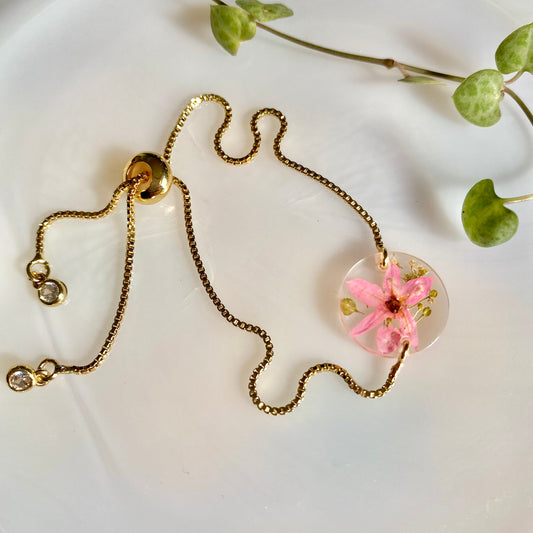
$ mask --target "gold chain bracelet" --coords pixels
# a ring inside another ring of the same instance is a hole
[[[270,108],[261,109],[253,115],[250,123],[254,143],[248,154],[235,159],[222,150],[221,140],[231,121],[232,111],[227,101],[218,95],[206,94],[192,99],[183,111],[171,133],[162,156],[151,152],[138,153],[127,165],[122,184],[118,186],[106,207],[98,212],[61,211],[48,216],[40,225],[37,232],[35,257],[27,266],[28,277],[37,291],[40,301],[49,306],[59,305],[66,299],[67,289],[63,282],[50,278],[51,269],[44,257],[44,239],[46,230],[56,220],[65,218],[100,219],[112,212],[123,193],[127,191],[127,221],[125,266],[119,302],[112,325],[100,351],[93,360],[84,365],[63,365],[51,358],[46,358],[34,369],[23,364],[11,369],[7,375],[8,386],[15,391],[25,391],[35,386],[44,386],[61,373],[86,374],[98,368],[108,356],[124,317],[132,275],[135,237],[135,201],[151,204],[164,198],[173,183],[180,189],[183,199],[185,227],[190,252],[202,284],[212,302],[222,316],[235,327],[258,336],[265,345],[265,356],[253,371],[249,380],[249,394],[256,407],[266,413],[276,415],[291,412],[301,403],[308,382],[313,375],[323,372],[332,372],[340,376],[355,393],[366,398],[381,397],[391,389],[410,349],[419,350],[433,342],[446,323],[448,307],[446,292],[440,279],[426,263],[402,253],[387,253],[377,223],[348,193],[320,174],[286,157],[281,150],[281,142],[287,130],[287,120],[280,111]],[[354,340],[367,351],[395,359],[384,385],[374,390],[368,390],[359,385],[347,370],[334,363],[323,363],[312,366],[301,376],[293,400],[282,406],[275,407],[263,402],[257,391],[257,380],[274,358],[274,348],[270,337],[264,329],[235,317],[219,299],[207,275],[197,245],[193,225],[191,195],[184,181],[171,176],[170,163],[173,146],[189,115],[204,102],[216,102],[224,108],[225,116],[215,135],[214,147],[220,158],[231,165],[241,165],[251,161],[258,153],[262,141],[257,122],[264,116],[270,115],[278,119],[280,127],[274,141],[274,153],[281,163],[313,179],[340,197],[362,218],[372,232],[377,254],[358,262],[347,274],[340,291],[339,306],[343,324]],[[438,307],[438,320],[427,331],[419,332],[418,322],[434,314],[434,306]],[[353,276],[359,272],[365,273],[367,279]],[[381,287],[367,278],[383,282]]]

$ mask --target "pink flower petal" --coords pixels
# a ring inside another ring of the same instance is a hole
[[[378,328],[376,335],[376,339],[377,347],[379,352],[384,355],[389,354],[395,351],[399,346],[404,336],[399,328],[394,327],[389,325],[390,326],[382,326]]]
[[[386,310],[387,309],[379,308],[377,310],[360,321],[350,333],[351,337],[355,337],[364,333],[372,329],[378,325],[386,319],[386,318],[392,314]]]
[[[429,294],[434,278],[435,277],[421,277],[410,280],[401,287],[398,297],[402,300],[406,306],[411,306],[416,304],[419,302]]]
[[[402,283],[401,278],[400,270],[397,264],[391,261],[385,275],[383,285],[383,290],[388,296],[391,295],[397,296],[401,290]]]
[[[377,307],[383,304],[386,299],[382,289],[377,285],[362,279],[351,279],[346,282],[350,290],[355,297],[365,304],[371,307]]]
[[[411,314],[408,309],[402,308],[398,314],[398,318],[402,321],[402,329],[405,336],[405,340],[408,340],[411,348],[416,349],[418,346],[418,341],[417,326],[416,322]]]

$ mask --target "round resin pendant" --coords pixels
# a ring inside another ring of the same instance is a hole
[[[404,343],[409,342],[409,352],[419,351],[431,345],[440,335],[447,321],[449,306],[447,292],[440,278],[428,264],[413,256],[399,252],[392,252],[385,268],[379,266],[382,259],[381,253],[369,256],[355,264],[346,275],[339,292],[339,304],[341,321],[349,335],[367,351],[386,357],[396,357]]]

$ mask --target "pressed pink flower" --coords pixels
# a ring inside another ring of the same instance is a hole
[[[414,350],[418,345],[417,323],[408,309],[428,296],[434,277],[427,276],[411,279],[405,283],[402,283],[399,266],[391,261],[389,266],[386,270],[382,287],[362,279],[354,279],[347,281],[348,287],[355,297],[368,306],[376,308],[374,312],[364,318],[349,334],[354,338],[374,328],[379,326],[376,335],[376,342],[379,352],[384,355],[392,352],[397,349],[402,342],[407,341]]]

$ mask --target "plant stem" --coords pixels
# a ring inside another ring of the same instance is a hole
[[[382,66],[388,69],[397,68],[401,71],[403,70],[419,74],[436,77],[460,83],[466,78],[443,73],[402,63],[390,58],[377,58],[358,54],[354,54],[333,49],[314,44],[304,40],[296,38],[265,25],[259,22],[255,22],[258,27],[268,32],[293,43],[316,51],[342,58],[360,62],[373,64]],[[221,0],[213,0],[216,4],[226,6],[227,4]]]
[[[323,53],[350,60],[382,66],[388,69],[397,68],[406,77],[406,72],[410,72],[428,76],[435,77],[459,83],[462,83],[466,78],[457,76],[402,63],[390,58],[379,58],[358,54],[354,54],[325,47],[297,38],[274,29],[259,22],[255,22],[258,27],[270,33],[295,44]],[[507,87],[507,84],[512,83],[520,77],[523,72],[519,72],[512,78],[508,81],[504,87],[503,92],[507,93],[518,105],[524,113],[533,127],[533,114],[519,96],[513,91]],[[229,6],[222,0],[213,0],[214,3],[224,6]]]
[[[531,200],[533,200],[533,194],[528,194],[530,195],[526,195],[515,197],[503,199],[503,200],[505,204],[510,203],[517,203],[526,201]]]
[[[513,83],[519,79],[522,75],[525,72],[522,70],[520,70],[510,79],[505,82],[506,85]]]
[[[369,63],[383,66],[389,69],[396,68],[410,72],[436,77],[460,83],[466,78],[439,72],[402,63],[390,58],[383,59],[340,51],[311,43],[291,36],[269,27],[261,23],[257,22],[257,26],[281,38],[310,49],[338,57],[360,62]],[[221,0],[215,0],[217,3]]]
[[[525,114],[533,127],[533,115],[532,113],[520,97],[513,91],[507,87],[506,87],[502,90],[509,95],[512,99],[513,98]]]

